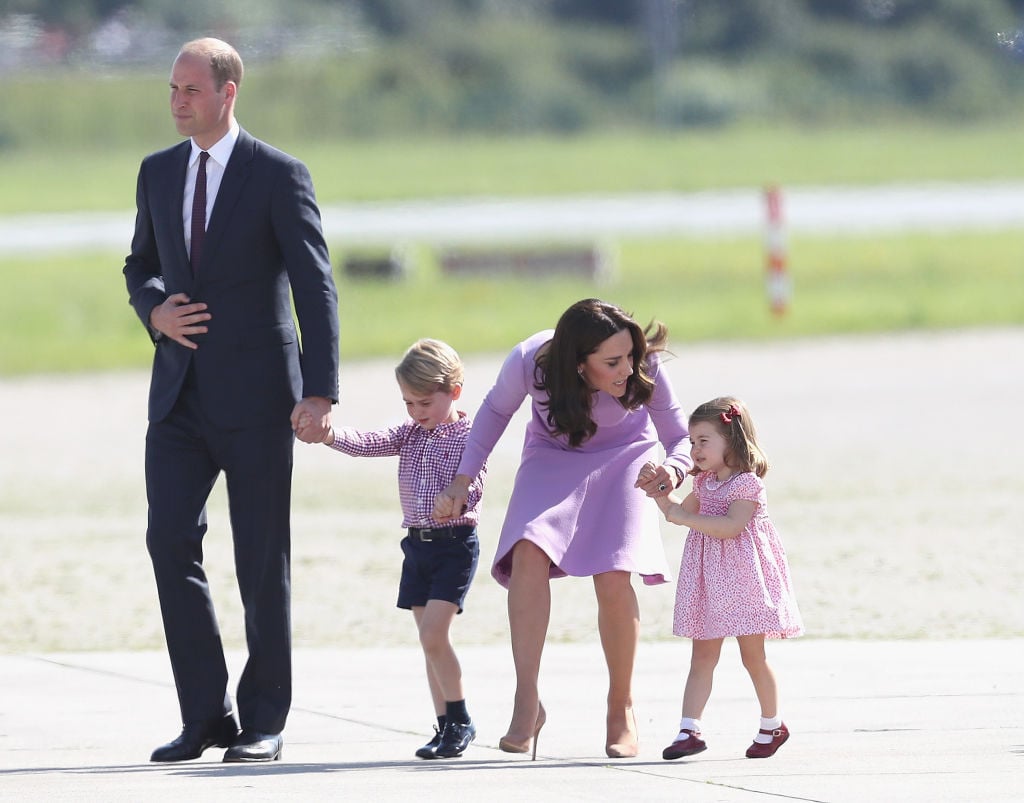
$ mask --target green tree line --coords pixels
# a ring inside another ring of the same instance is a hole
[[[672,129],[781,121],[826,124],[913,117],[959,122],[1017,115],[1024,96],[1024,47],[1021,36],[1024,0],[520,0],[229,0],[215,4],[200,0],[9,0],[0,7],[0,68],[6,75],[9,94],[0,123],[0,147],[63,146],[96,136],[111,144],[144,139],[166,128],[166,110],[153,100],[153,80],[165,75],[178,45],[185,38],[209,33],[238,45],[248,66],[247,120],[264,113],[260,130],[267,136],[318,138],[549,132],[570,134],[598,129],[653,127]],[[109,120],[117,118],[121,131],[110,132]],[[124,115],[126,101],[137,113]]]

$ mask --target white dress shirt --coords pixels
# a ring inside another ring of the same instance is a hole
[[[208,149],[209,157],[206,164],[207,178],[207,192],[206,223],[208,227],[212,211],[225,169],[238,137],[239,127],[236,121],[224,137]],[[192,200],[194,195],[196,174],[198,170],[199,156],[202,149],[192,140],[192,149],[187,170],[182,212],[184,236],[189,254],[191,254],[191,234]]]

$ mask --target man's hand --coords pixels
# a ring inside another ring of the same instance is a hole
[[[295,406],[291,415],[291,424],[297,438],[306,443],[316,443],[323,442],[325,436],[331,425],[331,401],[324,397],[308,397],[303,399]]]
[[[185,293],[177,293],[170,296],[161,304],[153,308],[150,314],[150,325],[165,336],[190,349],[196,350],[199,346],[189,339],[187,335],[205,334],[209,329],[202,323],[211,319],[211,315],[206,312],[207,306],[204,302],[190,303],[190,299]]]

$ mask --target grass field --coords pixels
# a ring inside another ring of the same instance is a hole
[[[790,241],[790,264],[795,290],[790,313],[780,319],[770,314],[765,293],[762,243],[757,237],[717,240],[666,238],[619,241],[617,279],[606,287],[569,279],[522,283],[509,280],[458,281],[441,277],[428,247],[413,247],[413,276],[400,283],[356,282],[340,276],[343,358],[394,356],[414,339],[427,334],[447,339],[465,352],[501,352],[526,333],[552,325],[565,306],[582,297],[601,294],[645,319],[664,319],[676,341],[801,337],[833,333],[1024,323],[1024,282],[1019,281],[1024,232],[1010,230],[982,233],[957,232],[859,237],[796,237]],[[758,185],[771,180],[784,185],[1014,179],[1024,178],[1024,161],[1016,157],[1017,129],[1004,123],[944,128],[907,123],[847,130],[740,128],[673,135],[625,133],[566,139],[547,138],[281,143],[309,162],[322,203],[441,196],[546,195],[704,189]],[[0,300],[0,375],[138,367],[147,364],[152,350],[127,303],[120,271],[128,242],[120,253],[78,253],[0,259],[7,292]],[[63,153],[0,152],[0,214],[132,209],[138,161],[146,151],[174,141],[171,136],[146,148]],[[336,265],[344,255],[345,243],[331,243]]]
[[[565,138],[547,137],[340,141],[325,142],[316,140],[273,142],[308,162],[321,203],[473,195],[499,196],[678,191],[765,185],[874,184],[907,181],[966,181],[1024,179],[1024,161],[1018,157],[1020,121],[944,127],[911,123],[867,124],[857,129],[743,127],[675,133],[617,132]],[[88,148],[64,151],[0,150],[0,214],[134,208],[135,179],[139,162],[146,153],[173,144],[175,137],[169,119],[165,136],[115,149]]]
[[[1024,374],[1014,368],[1024,348],[1024,327],[730,343],[684,344],[665,367],[685,409],[727,391],[748,401],[772,467],[767,477],[770,512],[784,538],[809,636],[820,638],[1017,638],[1024,635],[1024,609],[1018,602],[1024,577],[1017,515],[1024,479],[1014,468],[1024,447],[1024,431],[999,419],[992,437],[963,437],[964,414],[1014,408],[1024,389]],[[0,651],[164,649],[152,572],[145,546],[146,504],[143,463],[148,375],[146,370],[6,379],[0,383],[0,410],[10,424],[0,432],[0,477],[0,526],[6,550],[0,569]],[[324,447],[298,444],[293,489],[293,616],[296,646],[417,645],[411,617],[393,607],[401,560],[395,459],[353,459]],[[507,644],[506,593],[487,575],[516,472],[529,405],[525,405],[491,455],[481,522],[481,563],[465,614],[455,628],[459,644]],[[405,413],[393,375],[393,355],[384,360],[343,361],[336,423],[374,430],[400,420]],[[204,556],[226,644],[244,646],[224,483],[219,481],[211,500]],[[593,586],[587,579],[556,580],[549,641],[597,641]],[[638,583],[645,640],[670,639],[674,588]],[[475,412],[499,369],[500,354],[467,356],[464,409]],[[673,576],[678,566],[686,529],[662,523],[665,551]]]
[[[619,303],[645,322],[654,316],[668,324],[673,342],[801,337],[828,334],[1024,323],[1024,283],[1020,279],[1020,263],[1024,253],[1024,232],[922,234],[864,238],[797,238],[789,248],[794,297],[786,316],[771,314],[765,290],[762,245],[756,238],[721,241],[672,239],[625,241],[620,244],[618,278],[613,284],[597,287],[585,280],[458,280],[440,277],[427,248],[414,255],[414,275],[402,282],[357,281],[339,276],[342,358],[393,357],[418,337],[429,335],[447,340],[464,352],[502,352],[527,334],[553,325],[561,311],[577,299],[597,294]],[[0,297],[0,375],[130,368],[148,365],[153,350],[127,302],[121,272],[122,254],[76,254],[53,257],[12,260],[3,265],[9,292]]]

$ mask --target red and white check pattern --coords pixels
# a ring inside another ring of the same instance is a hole
[[[336,450],[357,457],[399,456],[398,481],[403,517],[402,527],[427,528],[454,525],[478,525],[479,507],[487,468],[485,464],[470,486],[465,515],[444,524],[434,521],[431,517],[435,497],[448,486],[456,473],[472,423],[466,413],[460,412],[458,421],[439,425],[433,430],[427,431],[411,420],[399,425],[376,431],[361,431],[350,428],[335,429],[335,442],[327,445]]]

